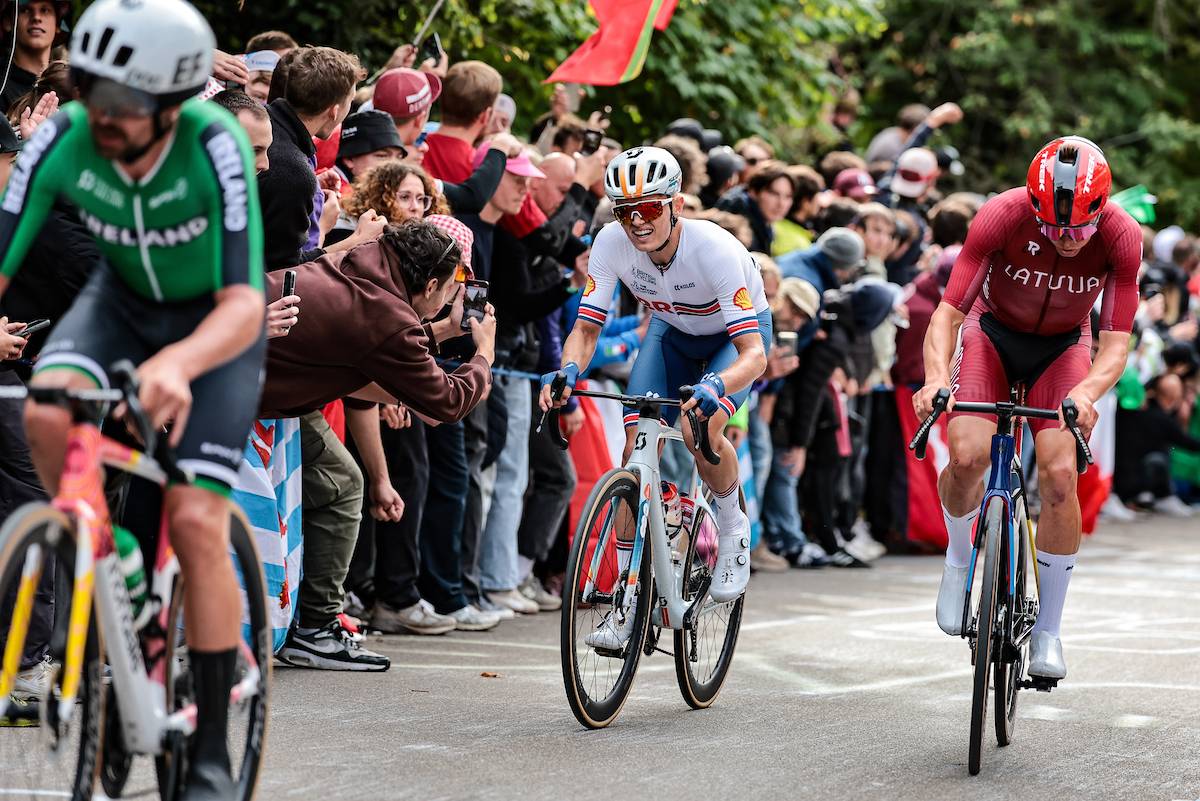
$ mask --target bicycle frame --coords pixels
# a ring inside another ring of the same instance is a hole
[[[166,660],[174,657],[165,648],[170,605],[180,568],[167,535],[165,515],[162,520],[146,606],[136,623],[118,560],[103,485],[103,466],[113,467],[165,487],[169,476],[152,457],[104,437],[94,423],[78,422],[70,427],[60,490],[51,503],[72,521],[76,539],[72,602],[69,614],[58,711],[59,724],[65,729],[73,719],[82,676],[84,652],[93,605],[98,616],[101,642],[115,646],[102,652],[110,663],[126,748],[133,754],[161,754],[166,733],[192,734],[196,724],[196,707],[192,703],[169,715],[166,709]],[[0,677],[0,697],[5,697],[12,685],[26,636],[35,591],[40,575],[40,552],[35,546],[27,554]],[[243,638],[238,643],[251,668],[230,693],[234,702],[257,692],[261,674],[252,653]],[[158,626],[139,636],[139,629],[152,618]],[[143,658],[143,644],[149,659]]]
[[[664,440],[684,440],[679,430],[662,425],[657,407],[641,408],[635,436],[635,447],[625,466],[639,476],[639,499],[633,550],[623,600],[625,612],[636,593],[643,553],[649,537],[653,575],[659,578],[656,583],[662,626],[682,630],[708,595],[701,591],[690,604],[682,597],[682,582],[675,572],[663,514],[659,462],[659,443]],[[583,597],[590,597],[594,592],[594,577],[599,574],[601,557],[614,528],[607,519],[590,561]],[[700,482],[694,481],[692,501],[712,517],[711,507],[701,493],[696,492]]]

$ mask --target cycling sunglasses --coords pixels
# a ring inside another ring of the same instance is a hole
[[[673,201],[670,199],[657,199],[617,205],[612,208],[615,218],[624,224],[631,225],[635,213],[641,216],[643,222],[653,222],[662,216],[666,208]]]
[[[1086,241],[1098,231],[1098,221],[1081,226],[1069,227],[1054,226],[1039,222],[1039,229],[1046,238],[1052,241],[1056,241],[1065,238],[1078,242]]]

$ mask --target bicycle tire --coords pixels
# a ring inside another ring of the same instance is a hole
[[[67,751],[75,751],[74,770],[64,763],[67,753],[52,755],[50,749],[56,736],[50,733],[57,719],[57,705],[41,699],[41,736],[35,744],[23,736],[0,738],[0,765],[7,766],[5,784],[21,781],[30,784],[26,791],[9,786],[12,796],[19,798],[26,792],[31,799],[58,793],[75,801],[91,801],[100,772],[100,756],[104,727],[104,696],[101,675],[103,642],[93,610],[88,619],[81,678],[76,707],[78,716],[72,723],[69,735],[78,732],[79,743],[73,748],[67,743]],[[63,577],[73,577],[75,561],[75,541],[73,524],[67,516],[50,504],[35,502],[22,506],[10,516],[0,531],[0,599],[7,598],[14,581],[19,580],[29,546],[36,544],[54,554]],[[62,660],[66,645],[63,627],[57,624],[51,639],[49,656],[59,667],[51,675],[51,693],[60,688]],[[69,777],[63,790],[55,791],[38,785],[43,773],[33,764],[40,760],[46,775]],[[8,638],[6,620],[0,631],[0,643]],[[49,532],[55,529],[61,532],[52,543]],[[56,590],[56,602],[63,600]]]
[[[994,653],[993,646],[1000,544],[1005,516],[1005,507],[1001,499],[993,498],[987,502],[983,518],[984,555],[982,584],[976,621],[977,626],[968,767],[970,775],[976,775],[980,772],[983,735],[987,717],[989,682]]]
[[[723,635],[710,628],[722,642],[716,655],[713,668],[706,678],[698,677],[692,662],[700,662],[700,652],[705,650],[700,644],[702,634],[697,634],[697,647],[694,651],[691,645],[692,631],[680,629],[674,631],[674,653],[677,682],[685,702],[695,710],[710,707],[725,683],[738,639],[744,602],[744,594],[733,601],[707,607],[696,616],[695,626],[702,631],[714,616],[719,617],[722,609],[726,610]],[[697,563],[698,544],[705,542],[703,535],[706,523],[712,524],[715,536],[715,524],[704,509],[697,506],[694,512],[687,550],[683,563],[683,597],[690,605],[699,587],[706,586],[711,577],[711,567],[703,556]],[[715,548],[715,542],[706,543],[707,548]]]
[[[650,541],[647,537],[642,553],[636,610],[632,633],[624,649],[621,668],[608,691],[601,697],[595,699],[584,684],[587,665],[581,665],[581,657],[612,659],[600,656],[578,638],[581,630],[593,628],[590,624],[581,626],[583,611],[597,609],[596,605],[584,603],[580,591],[590,563],[588,544],[594,527],[611,502],[624,502],[636,517],[640,484],[637,474],[626,468],[616,468],[603,475],[590,494],[573,541],[566,569],[560,631],[561,658],[565,692],[572,712],[580,723],[591,730],[609,726],[620,713],[631,689],[648,631],[653,594]]]
[[[1016,622],[1026,602],[1025,592],[1029,558],[1025,526],[1027,515],[1026,500],[1020,475],[1015,475],[1016,486],[1022,488],[1020,494],[1013,497],[1014,511],[1013,522],[1018,553],[1013,561],[1016,568],[1016,590],[1007,607],[1006,618],[1003,623],[1006,634],[1004,652],[996,662],[994,679],[996,696],[994,713],[997,742],[1001,748],[1011,743],[1016,724],[1020,682],[1027,662],[1028,640],[1020,648],[1012,645],[1012,636],[1016,629]]]
[[[248,801],[254,796],[262,761],[269,709],[273,654],[273,636],[267,609],[265,575],[251,528],[240,508],[230,505],[230,540],[235,570],[242,579],[246,606],[244,612],[248,620],[242,624],[244,635],[260,670],[259,692],[246,702],[249,711],[244,737],[231,726],[231,747],[230,760],[237,789],[237,799]],[[190,676],[178,654],[183,646],[179,639],[183,609],[183,577],[178,576],[167,621],[167,659],[165,677],[167,709],[174,712],[186,702]],[[155,762],[162,801],[173,801],[183,791],[187,765],[188,744],[181,738],[169,744]],[[246,745],[239,756],[235,743],[242,743]],[[231,708],[230,720],[232,725],[235,717]]]

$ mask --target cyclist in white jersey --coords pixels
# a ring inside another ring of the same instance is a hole
[[[680,386],[690,386],[695,393],[682,410],[695,409],[707,423],[710,443],[721,459],[716,467],[697,455],[696,462],[702,479],[716,496],[719,549],[710,595],[718,603],[733,600],[744,592],[749,578],[749,521],[740,507],[738,463],[733,446],[724,436],[725,426],[764,371],[771,334],[771,318],[757,264],[735,237],[709,221],[682,219],[681,170],[673,155],[661,148],[645,147],[629,149],[615,158],[606,169],[605,188],[617,219],[598,233],[590,257],[588,279],[575,326],[564,344],[562,372],[567,376],[566,400],[582,368],[590,362],[618,280],[652,313],[650,327],[631,372],[627,393],[679,397]],[[586,639],[594,647],[618,649],[630,636],[634,616],[628,613],[622,626],[611,617]],[[638,410],[626,409],[626,461],[633,449]],[[550,386],[556,372],[542,376],[541,409],[553,407]],[[618,558],[626,570],[633,542],[622,539],[619,532]],[[679,410],[664,409],[664,422],[673,425]],[[685,443],[694,454],[697,447],[684,427]]]

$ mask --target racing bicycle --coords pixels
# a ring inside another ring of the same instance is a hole
[[[134,755],[154,756],[156,790],[164,801],[180,797],[187,772],[189,738],[197,726],[194,688],[183,640],[183,579],[162,518],[153,547],[153,570],[147,570],[148,592],[139,610],[131,602],[114,537],[105,495],[104,467],[113,468],[161,486],[190,481],[140,406],[133,365],[122,361],[111,370],[117,389],[0,388],[3,397],[27,397],[67,408],[73,414],[60,490],[53,501],[29,503],[17,510],[0,530],[0,716],[25,726],[0,729],[0,796],[26,798],[59,797],[91,801],[97,776],[108,798],[120,798],[132,773]],[[252,798],[265,745],[273,636],[267,615],[264,574],[250,527],[242,512],[230,503],[231,559],[245,589],[241,594],[243,631],[230,701],[230,753],[239,800]],[[27,642],[46,650],[49,679],[39,696],[21,704],[10,696]],[[96,424],[106,404],[123,402],[147,452],[139,452],[104,436]],[[29,640],[31,618],[53,620],[48,645]]]
[[[628,697],[641,656],[657,651],[674,657],[678,685],[686,704],[697,710],[712,705],[726,679],[739,634],[744,596],[720,604],[707,595],[717,561],[718,532],[708,490],[702,486],[694,466],[689,493],[679,495],[682,506],[678,528],[668,532],[659,469],[660,442],[684,439],[680,431],[661,423],[661,409],[686,403],[691,391],[682,389],[683,400],[614,394],[580,388],[573,391],[574,396],[610,399],[639,409],[634,449],[627,464],[604,473],[591,491],[576,529],[567,564],[560,635],[563,679],[569,704],[578,722],[591,729],[605,728],[615,720]],[[584,641],[612,613],[624,624],[633,615],[632,635],[618,651],[593,648]],[[691,410],[685,416],[702,456],[714,466],[721,460],[710,446],[706,424]],[[558,426],[557,409],[542,417],[560,448],[568,448]],[[619,540],[633,540],[627,570],[619,571],[616,551]],[[663,630],[673,631],[673,653],[658,646]],[[551,386],[554,399],[560,398],[566,381],[562,373]]]
[[[974,670],[968,768],[971,775],[979,774],[987,713],[990,678],[995,694],[994,709],[995,735],[1000,746],[1007,746],[1013,737],[1019,689],[1049,692],[1057,685],[1057,679],[1024,675],[1028,660],[1029,643],[1038,612],[1036,545],[1021,468],[1019,446],[1014,434],[1021,418],[1058,420],[1060,411],[1022,406],[1022,388],[1013,386],[1009,401],[992,403],[956,402],[953,411],[996,415],[997,427],[991,446],[991,470],[975,532],[966,585],[961,634],[969,642]],[[1078,409],[1069,397],[1061,404],[1062,419],[1075,438],[1077,469],[1082,474],[1094,460],[1077,423]],[[919,460],[924,458],[930,429],[949,404],[950,389],[942,389],[936,394],[932,414],[922,422],[909,445]],[[983,553],[982,582],[977,605],[972,607],[973,587],[979,554]],[[1033,581],[1028,581],[1030,564],[1033,568]]]

